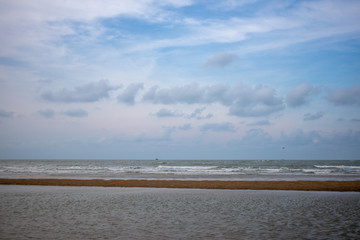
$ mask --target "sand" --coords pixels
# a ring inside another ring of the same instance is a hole
[[[311,191],[353,191],[360,192],[360,181],[233,181],[211,180],[134,180],[112,179],[113,180],[97,179],[0,179],[0,184],[15,185],[35,185],[58,186],[91,186],[114,187],[139,187],[162,188],[185,188],[208,189],[235,189],[262,190],[288,190]]]

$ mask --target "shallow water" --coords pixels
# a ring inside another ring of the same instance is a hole
[[[74,187],[27,186],[0,186],[0,239],[151,239],[296,239],[360,239],[360,193],[277,191],[253,191],[178,189]]]

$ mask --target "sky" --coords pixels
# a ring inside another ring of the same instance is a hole
[[[310,1],[284,0],[120,0],[83,0],[79,1],[61,0],[0,0],[0,159],[269,159],[321,159],[360,160],[360,0],[314,0]]]

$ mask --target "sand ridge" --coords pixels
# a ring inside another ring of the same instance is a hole
[[[13,185],[36,185],[59,186],[90,186],[113,187],[139,187],[162,188],[184,188],[207,189],[235,189],[260,190],[289,190],[312,191],[353,191],[360,192],[360,181],[281,181],[234,181],[212,180],[164,180],[160,179],[156,180],[142,180],[138,179],[134,180],[114,179],[107,180],[103,179],[10,179],[12,178],[6,179],[0,179],[0,184]]]

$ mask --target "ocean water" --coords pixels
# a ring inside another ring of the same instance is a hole
[[[127,188],[79,187],[34,186],[0,186],[0,239],[108,239],[146,239],[150,240],[167,239],[307,239],[360,239],[360,193],[282,191],[222,190]]]
[[[0,178],[93,178],[116,179],[156,179],[160,178],[165,179],[218,179],[241,180],[336,180],[360,180],[360,160],[345,160],[339,161],[313,160],[235,160],[233,161],[227,160],[119,160],[0,160]]]

